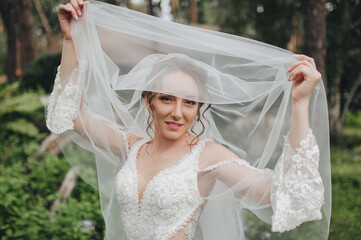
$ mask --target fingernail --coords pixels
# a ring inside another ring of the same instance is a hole
[[[83,0],[80,0],[80,4],[84,4]]]
[[[78,15],[81,16],[81,11],[79,10],[77,10]]]
[[[79,21],[77,20],[79,19],[77,15],[73,15],[75,16],[75,20]]]

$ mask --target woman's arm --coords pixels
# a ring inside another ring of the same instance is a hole
[[[282,154],[274,170],[256,168],[236,156],[227,149],[214,143],[206,144],[205,152],[201,154],[200,174],[198,179],[200,190],[207,189],[203,195],[209,196],[215,181],[219,180],[242,197],[250,199],[260,204],[271,204],[273,209],[272,224],[272,230],[283,232],[294,228],[303,222],[322,218],[320,210],[324,200],[323,194],[324,192],[322,180],[318,171],[319,161],[319,151],[316,140],[309,126],[309,102],[313,91],[321,77],[314,64],[312,59],[302,55],[297,56],[301,61],[294,64],[289,68],[290,75],[288,80],[293,81],[292,92],[292,106],[291,127],[285,142]],[[218,191],[217,196],[221,195]]]
[[[292,148],[295,149],[299,147],[301,140],[306,138],[309,127],[309,103],[314,89],[318,82],[321,78],[321,74],[317,71],[315,63],[313,59],[304,55],[296,55],[300,61],[292,65],[288,70],[290,74],[288,78],[289,81],[293,81],[292,90],[292,105],[291,122],[289,134],[289,142]]]
[[[269,203],[273,210],[272,219],[272,231],[283,232],[293,229],[302,223],[307,221],[318,220],[322,218],[321,209],[324,202],[324,189],[322,179],[318,170],[319,162],[319,151],[316,140],[310,128],[305,138],[300,140],[304,142],[294,151],[288,141],[288,137],[285,137],[285,142],[283,152],[280,157],[274,170],[266,169],[259,169],[252,166],[245,160],[240,159],[227,149],[215,143],[208,143],[201,154],[198,178],[198,186],[201,196],[205,197],[210,200],[222,199],[223,196],[230,201],[228,193],[231,191],[235,193],[235,200],[239,203],[241,208],[256,209],[262,209]],[[213,192],[216,180],[221,181],[227,188],[217,189]]]
[[[84,97],[82,94],[84,86],[83,82],[86,77],[86,64],[82,61],[78,64],[75,48],[70,33],[71,20],[77,20],[82,14],[84,2],[79,0],[74,2],[74,0],[67,4],[60,6],[58,15],[61,28],[64,36],[63,47],[61,62],[55,82],[53,92],[50,96],[47,119],[47,125],[50,130],[56,133],[60,133],[72,129],[87,140],[92,142],[94,146],[99,147],[104,150],[109,151],[120,156],[127,152],[128,146],[128,139],[131,141],[133,140],[128,138],[135,138],[132,134],[127,134],[114,122],[112,122],[93,112],[87,107]]]

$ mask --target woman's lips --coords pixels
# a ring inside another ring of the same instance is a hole
[[[183,124],[174,122],[166,122],[166,123],[169,128],[173,130],[177,130],[183,126]]]

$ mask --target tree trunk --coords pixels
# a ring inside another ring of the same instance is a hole
[[[198,10],[197,1],[195,0],[190,0],[190,23],[193,24],[198,24]]]
[[[152,0],[148,0],[148,6],[147,4],[148,8],[148,14],[154,16],[153,5]]]
[[[32,7],[31,0],[16,0],[16,6],[18,19],[19,23],[18,36],[20,41],[20,45],[21,59],[20,58],[21,66],[21,70],[24,71],[31,60],[35,59],[35,47],[33,37],[33,22]]]
[[[305,54],[311,57],[315,60],[318,70],[322,74],[322,78],[324,82],[325,87],[327,87],[326,64],[326,10],[325,8],[326,0],[306,0],[302,2],[303,4],[304,12],[305,16],[304,31],[304,54]]]
[[[76,184],[77,178],[77,176],[76,171],[80,170],[80,166],[76,166],[71,168],[70,168],[66,174],[61,185],[58,190],[58,194],[59,192],[61,196],[61,199],[56,199],[52,204],[50,210],[51,210],[50,214],[51,218],[50,222],[52,223],[56,222],[54,217],[56,214],[57,208],[60,204],[61,202],[65,202],[70,196]]]
[[[345,119],[346,113],[348,110],[353,98],[354,98],[355,95],[358,88],[361,84],[361,71],[360,71],[352,87],[351,88],[349,93],[347,94],[345,102],[342,109],[341,118],[341,125],[343,125]]]
[[[13,11],[14,7],[13,2],[11,1],[4,0],[0,0],[0,12],[6,33],[7,38],[6,41],[6,55],[5,72],[7,76],[8,79],[12,79],[16,78],[16,41],[15,18],[15,12]]]
[[[294,3],[292,21],[292,30],[291,35],[289,41],[287,45],[287,49],[291,51],[291,52],[298,53],[302,51],[303,41],[303,33],[302,24],[300,24],[300,13],[298,10],[300,5],[299,1],[295,1]]]
[[[134,8],[133,4],[131,0],[128,0],[127,3],[127,7],[132,10],[134,10]]]
[[[343,65],[343,60],[340,58],[337,65],[339,66],[337,70],[337,74],[334,80],[334,82],[332,86],[330,95],[329,100],[329,107],[330,105],[329,114],[329,122],[330,134],[331,142],[333,142],[334,143],[337,138],[341,135],[342,127],[341,120],[340,115],[341,117],[341,89],[340,89]]]
[[[329,113],[330,129],[330,134],[331,142],[335,142],[336,139],[341,135],[342,129],[342,117],[341,108],[342,104],[341,87],[341,83],[344,66],[344,60],[345,56],[341,54],[341,55],[336,58],[337,64],[334,65],[337,66],[335,78],[333,82],[332,87],[330,87],[329,102],[330,109]],[[340,33],[335,37],[339,38],[338,41],[339,43],[343,43],[348,26],[349,27],[351,20],[350,8],[350,4],[349,0],[345,0],[343,3],[342,17],[341,22]],[[344,109],[343,112],[344,112],[348,109]]]
[[[33,0],[35,6],[40,17],[40,19],[44,28],[46,32],[47,37],[49,42],[50,47],[54,46],[56,44],[56,40],[54,35],[47,18],[45,14],[39,1],[40,0]]]
[[[176,9],[179,5],[179,1],[177,0],[171,0],[170,2],[171,8],[171,12],[173,16],[173,19],[176,23],[177,17],[177,13]]]

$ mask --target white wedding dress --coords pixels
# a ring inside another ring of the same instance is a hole
[[[137,12],[93,0],[89,0],[81,17],[71,23],[72,44],[66,46],[73,49],[74,57],[64,55],[61,83],[58,73],[48,107],[47,126],[52,132],[63,135],[67,146],[60,145],[67,160],[85,181],[98,189],[101,209],[105,224],[104,236],[105,240],[172,239],[238,240],[253,239],[285,239],[290,240],[311,239],[324,240],[328,238],[331,210],[331,186],[327,104],[325,88],[320,80],[312,94],[309,106],[309,130],[296,149],[292,149],[288,141],[287,131],[290,127],[292,106],[292,82],[287,80],[289,74],[286,70],[298,60],[292,52],[252,40],[166,21]],[[204,130],[200,140],[187,155],[184,149],[169,156],[169,166],[158,174],[148,183],[141,164],[145,164],[145,159],[139,158],[137,171],[137,152],[149,137],[147,133],[148,112],[143,97],[144,91],[170,93],[175,96],[204,103],[192,128],[196,134]],[[189,85],[185,78],[163,85],[163,76],[177,69],[187,71],[194,80]],[[138,136],[139,142],[135,142],[125,136]],[[78,62],[78,67],[70,66],[73,60]],[[205,112],[208,103],[211,107]]]
[[[319,164],[319,147],[310,128],[306,138],[300,142],[300,147],[294,151],[291,147],[286,136],[283,152],[274,170],[254,168],[247,161],[240,159],[222,160],[203,169],[199,170],[199,156],[204,146],[208,140],[204,139],[199,141],[192,150],[180,159],[176,165],[165,169],[153,177],[147,185],[142,198],[139,203],[137,160],[137,155],[140,147],[148,141],[143,139],[135,143],[130,147],[124,130],[112,122],[107,121],[102,117],[95,114],[88,114],[86,118],[89,121],[97,118],[97,124],[111,127],[113,133],[123,140],[122,146],[126,155],[126,160],[114,178],[115,184],[115,192],[120,205],[120,213],[121,217],[126,239],[134,240],[159,239],[171,239],[182,231],[186,238],[191,239],[198,234],[202,234],[202,239],[213,239],[205,233],[197,233],[197,224],[207,203],[207,198],[201,196],[198,190],[198,174],[202,172],[212,172],[223,167],[227,175],[234,176],[234,181],[242,183],[242,175],[254,174],[265,184],[270,185],[267,189],[270,193],[272,212],[272,231],[282,232],[294,229],[302,223],[308,221],[322,219],[321,208],[324,202],[324,187],[318,170]],[[83,63],[81,61],[73,73],[75,77],[70,79],[63,90],[60,84],[59,74],[57,74],[53,91],[50,97],[47,118],[47,126],[52,132],[60,133],[74,128],[73,120],[79,114],[79,99],[81,95],[83,80],[81,80]],[[249,186],[254,187],[260,183],[256,181]]]
[[[193,239],[197,223],[208,200],[200,195],[198,189],[197,178],[198,172],[210,171],[228,164],[234,164],[231,169],[236,172],[243,168],[247,168],[247,171],[256,171],[268,176],[272,183],[271,194],[273,213],[272,231],[285,231],[293,229],[303,222],[321,219],[320,209],[323,203],[323,189],[322,181],[318,172],[318,160],[319,150],[314,137],[310,128],[306,139],[301,142],[301,147],[294,153],[287,141],[283,153],[274,171],[267,169],[258,169],[251,166],[245,160],[237,159],[225,160],[201,170],[198,169],[199,161],[199,156],[207,140],[200,140],[192,150],[181,158],[177,164],[161,171],[150,180],[145,189],[142,198],[139,203],[137,157],[140,147],[148,141],[143,139],[135,143],[130,149],[127,160],[116,176],[116,189],[117,197],[121,205],[121,213],[127,239],[142,240],[152,239],[167,240],[176,235],[179,231],[183,231],[187,239]]]

